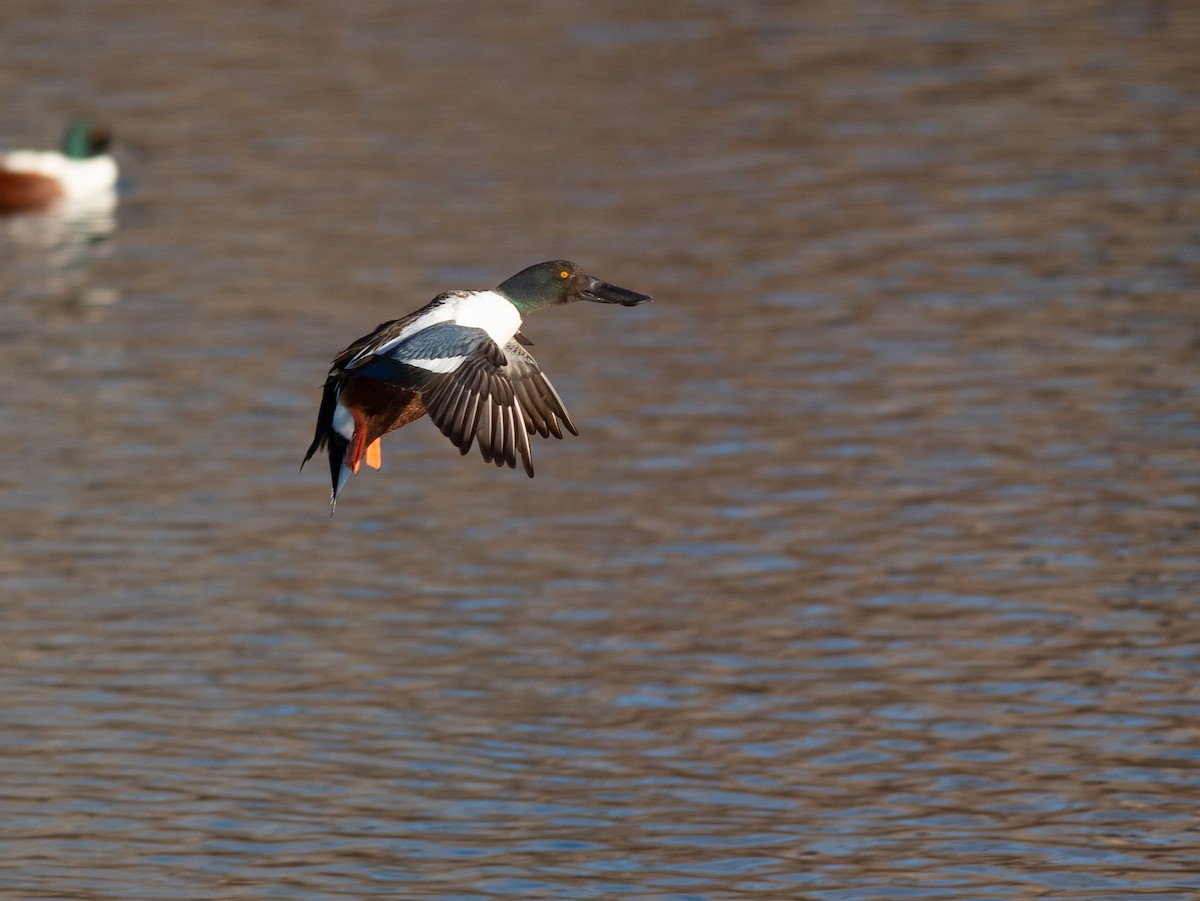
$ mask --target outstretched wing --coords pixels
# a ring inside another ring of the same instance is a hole
[[[525,421],[526,428],[535,431],[543,437],[553,436],[560,439],[563,435],[559,423],[574,435],[578,435],[578,430],[570,418],[560,397],[533,357],[519,342],[519,334],[506,344],[504,349],[508,358],[507,375],[512,384]]]
[[[518,391],[535,399],[543,396],[545,390],[535,384],[540,372],[532,358],[513,340],[503,351],[484,329],[463,326],[448,321],[435,324],[387,347],[385,353],[360,360],[350,371],[356,376],[419,391],[426,411],[438,427],[464,455],[476,441],[485,461],[516,468],[518,455],[528,475],[534,475],[526,423],[548,428],[562,407],[551,387],[549,391],[557,407],[546,407],[532,420],[524,410]],[[519,355],[511,357],[505,353],[515,347]],[[519,362],[515,370],[511,363],[514,358]],[[511,380],[516,373],[519,377],[517,384]]]

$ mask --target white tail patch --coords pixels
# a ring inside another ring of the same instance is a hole
[[[353,439],[355,428],[354,418],[349,409],[342,404],[339,398],[335,406],[331,424],[333,429],[348,441]]]

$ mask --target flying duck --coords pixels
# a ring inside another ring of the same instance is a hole
[[[579,435],[557,392],[523,344],[529,343],[518,330],[524,317],[535,310],[582,300],[633,306],[652,301],[652,297],[587,276],[573,261],[557,260],[532,265],[489,290],[455,290],[442,293],[420,309],[400,319],[385,322],[338,354],[325,381],[315,434],[301,467],[323,447],[328,450],[332,482],[331,512],[348,477],[358,472],[362,463],[380,468],[380,437],[427,414],[464,456],[476,441],[485,462],[516,468],[518,455],[528,476],[534,476],[528,432],[562,439],[564,430]]]

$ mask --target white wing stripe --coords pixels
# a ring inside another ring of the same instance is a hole
[[[465,355],[441,358],[423,358],[404,360],[403,362],[407,365],[419,367],[431,372],[442,373],[448,373],[457,370],[466,359]]]

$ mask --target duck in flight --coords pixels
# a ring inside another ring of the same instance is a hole
[[[489,290],[447,291],[404,318],[384,323],[346,348],[334,360],[324,386],[314,437],[303,462],[324,448],[328,451],[332,481],[331,511],[348,477],[358,472],[362,463],[377,469],[381,464],[380,437],[427,414],[464,456],[476,442],[485,461],[516,469],[518,456],[527,475],[534,476],[528,433],[563,438],[563,429],[579,435],[558,394],[524,344],[529,344],[518,330],[524,317],[535,310],[581,300],[632,306],[652,301],[652,297],[587,276],[573,261],[557,260],[532,265]]]

